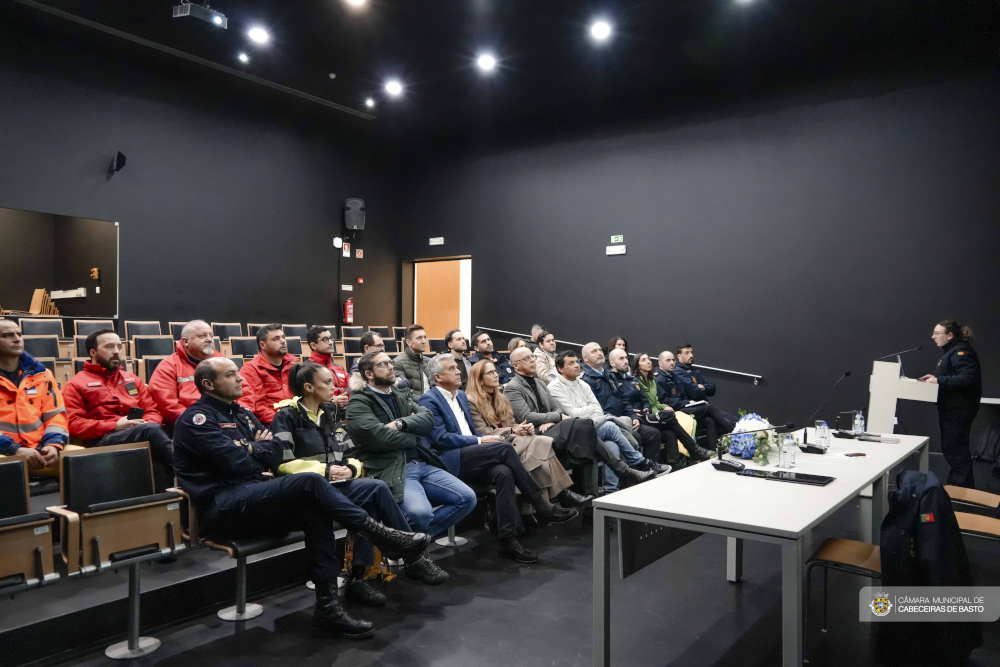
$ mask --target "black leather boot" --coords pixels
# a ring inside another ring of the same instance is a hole
[[[317,635],[358,639],[369,637],[374,634],[374,625],[370,622],[352,618],[343,607],[338,597],[336,584],[328,581],[315,581],[316,605],[312,622],[312,632]]]
[[[710,459],[712,455],[711,451],[696,444],[693,446],[686,446],[692,460],[695,461],[705,461]]]
[[[577,510],[573,509],[564,509],[551,503],[547,498],[547,493],[543,490],[538,492],[532,497],[531,501],[535,508],[539,519],[544,522],[549,523],[562,523],[576,518],[579,514]]]
[[[408,578],[420,581],[426,585],[433,586],[437,586],[445,583],[450,579],[449,575],[432,561],[422,556],[404,563],[404,571]]]
[[[375,607],[384,606],[387,600],[386,596],[371,581],[364,579],[367,567],[356,564],[352,569],[350,579],[345,587],[345,599],[354,603],[369,607]]]
[[[581,495],[576,493],[569,488],[566,488],[553,499],[564,507],[573,507],[577,508],[581,507],[588,506],[593,499],[593,495]]]
[[[648,481],[658,476],[655,470],[640,471],[627,467],[623,474],[615,471],[620,480],[619,488],[622,489]]]
[[[370,517],[366,520],[361,532],[389,559],[395,560],[421,553],[426,549],[431,539],[429,535],[422,533],[405,532],[387,527]]]

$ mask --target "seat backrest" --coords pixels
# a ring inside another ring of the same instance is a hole
[[[51,372],[55,375],[56,371],[55,366],[56,357],[47,357],[39,356],[34,358]]]
[[[216,351],[221,351],[221,340],[219,336],[214,336],[213,339],[214,346]]]
[[[21,457],[11,457],[0,460],[0,519],[22,516],[29,513],[29,497],[27,473],[25,462]]]
[[[144,362],[145,376],[142,380],[147,383],[160,362],[168,358],[168,355],[148,355],[143,358]]]
[[[44,319],[20,318],[20,325],[23,335],[54,335],[61,338],[64,336],[63,323],[62,319],[56,319],[52,318]]]
[[[429,347],[430,351],[437,353],[445,352],[449,351],[447,347],[446,342],[443,338],[428,338]]]
[[[184,327],[188,323],[184,322],[169,322],[168,325],[171,337],[175,342],[180,340],[182,336],[182,331]]]
[[[147,355],[170,356],[174,351],[175,345],[171,336],[155,335],[150,336],[136,336],[133,340],[133,357],[141,359]]]
[[[286,341],[288,348],[288,354],[303,355],[301,338],[297,336],[286,336]]]
[[[364,328],[361,326],[342,326],[341,328],[343,337],[360,338],[364,332]]]
[[[157,336],[161,335],[161,329],[159,321],[125,321],[124,325],[125,329],[126,339],[131,340],[136,336],[140,335],[147,336]]]
[[[256,337],[231,337],[230,341],[233,356],[238,356],[242,358],[246,357],[248,358],[256,355],[258,351],[258,345]]]
[[[353,366],[355,361],[361,358],[362,355],[358,354],[344,354],[344,368],[349,371]]]
[[[114,323],[112,320],[74,320],[75,334],[86,336],[95,331],[103,329],[108,329],[115,330]]]
[[[90,361],[89,358],[78,358],[73,358],[74,374],[82,372],[84,368],[84,364]]]
[[[82,514],[93,504],[146,496],[154,494],[152,471],[148,443],[130,443],[128,444],[78,450],[64,451],[60,458],[61,473],[60,482],[61,504],[66,505],[70,511]]]
[[[227,358],[234,362],[238,369],[242,368],[245,362],[244,357],[239,357],[231,356]]]
[[[304,340],[307,334],[308,326],[304,324],[283,324],[282,329],[286,336],[286,338],[294,336]]]
[[[406,327],[400,327],[392,326],[393,334],[393,338],[398,341],[402,340],[405,335]]]
[[[252,337],[256,336],[257,332],[261,327],[266,326],[265,324],[253,323],[247,323],[247,335]]]
[[[399,352],[399,348],[396,340],[388,337],[383,337],[383,343],[386,353],[395,354]]]
[[[389,326],[369,326],[368,331],[379,334],[381,337],[385,338],[389,337]]]
[[[360,338],[352,338],[343,338],[344,352],[348,354],[362,354],[362,348]]]
[[[58,336],[52,335],[37,335],[27,336],[23,336],[24,344],[24,349],[27,353],[36,358],[43,357],[56,358],[60,357]]]
[[[222,341],[227,341],[234,336],[243,336],[242,327],[241,323],[217,323],[213,322],[212,325],[213,331],[216,336],[219,336]]]
[[[79,335],[74,335],[75,356],[81,358],[89,358],[89,353],[86,348],[86,340],[87,336]]]

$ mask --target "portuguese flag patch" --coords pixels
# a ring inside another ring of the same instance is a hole
[[[962,356],[966,354],[966,352],[964,351],[958,351],[957,354],[958,356]]]
[[[922,523],[929,523],[934,522],[934,513],[927,513],[925,514],[921,514],[920,519]]]

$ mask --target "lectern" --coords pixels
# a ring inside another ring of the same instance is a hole
[[[893,433],[895,423],[896,403],[898,399],[922,401],[933,403],[937,401],[938,385],[901,376],[901,365],[897,357],[897,361],[875,361],[870,381],[870,398],[866,431],[874,433]]]

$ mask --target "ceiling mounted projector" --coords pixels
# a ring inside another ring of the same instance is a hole
[[[228,20],[225,15],[210,8],[208,3],[200,4],[193,4],[189,2],[182,2],[182,4],[173,7],[173,18],[189,16],[200,19],[222,28],[227,28]]]

